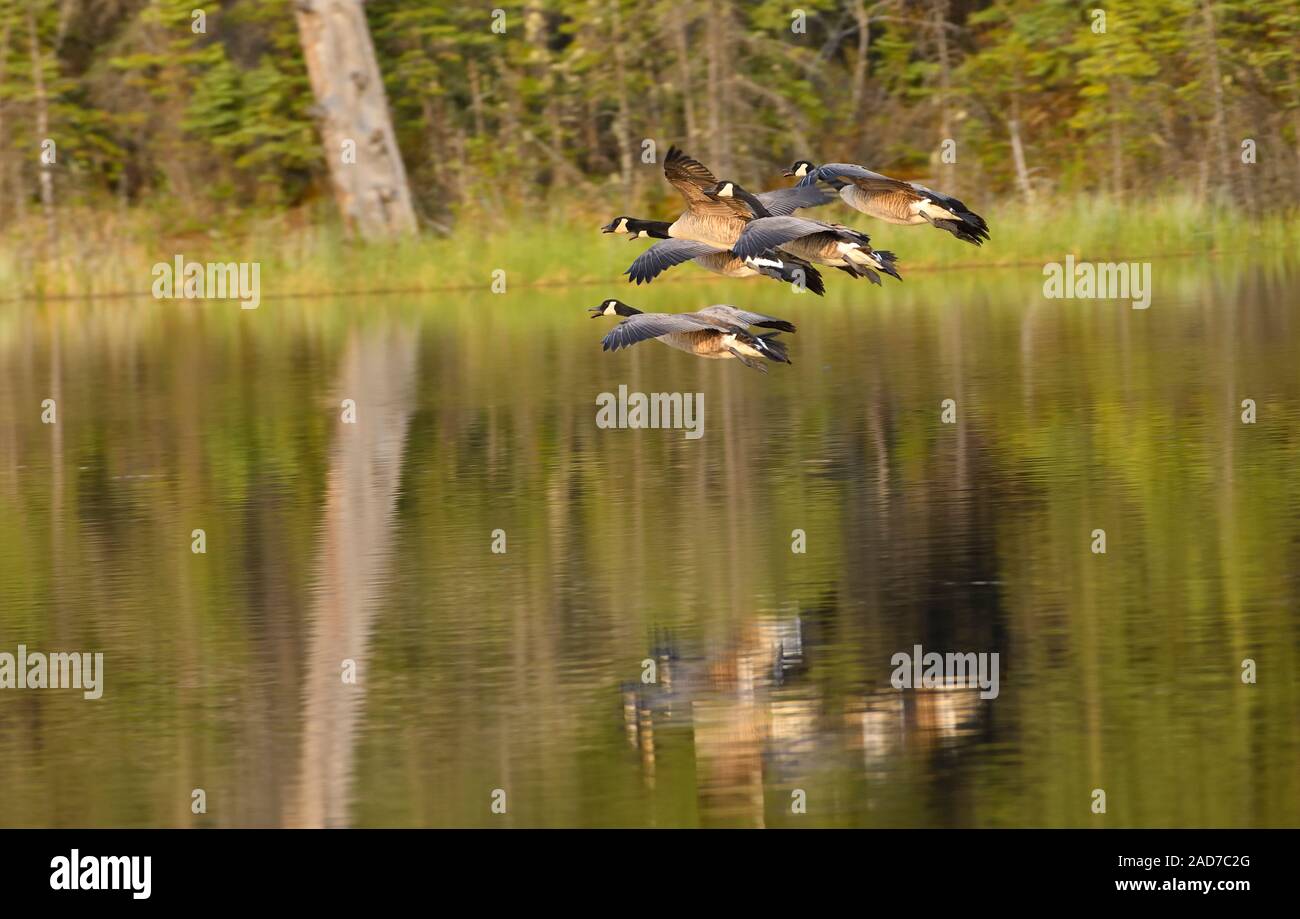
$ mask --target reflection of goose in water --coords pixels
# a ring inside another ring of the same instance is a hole
[[[988,711],[978,689],[961,686],[875,691],[845,707],[845,715],[850,747],[861,750],[863,761],[868,768],[878,768],[892,757],[904,752],[928,753],[951,748],[961,739],[973,736],[981,729],[981,717]]]
[[[795,690],[803,665],[802,621],[796,616],[778,620],[761,620],[748,626],[730,646],[707,655],[684,656],[672,638],[658,640],[649,659],[654,661],[654,683],[630,683],[623,686],[625,728],[629,743],[639,750],[647,783],[653,785],[660,741],[666,742],[674,729],[689,730],[697,770],[702,809],[707,813],[727,820],[762,825],[764,781],[784,781],[771,774],[798,753],[802,739],[818,737],[811,724],[815,714],[814,695]]]
[[[794,677],[803,662],[802,624],[797,615],[787,620],[761,621],[746,630],[744,637],[733,646],[709,656],[683,657],[675,638],[667,634],[657,639],[648,659],[655,662],[654,682],[624,684],[625,706],[671,717],[689,717],[689,707],[695,700],[708,693],[731,692],[744,697],[752,696],[760,687],[779,687]]]
[[[765,818],[764,789],[773,786],[795,786],[818,770],[842,767],[873,772],[900,756],[936,754],[953,750],[982,731],[988,710],[977,689],[942,687],[899,691],[887,688],[852,697],[829,712],[822,692],[806,678],[808,646],[804,620],[797,616],[753,622],[727,647],[708,654],[686,655],[670,636],[657,639],[647,660],[654,660],[654,682],[623,684],[623,706],[626,739],[639,752],[646,783],[653,786],[657,764],[667,749],[689,731],[702,813],[725,821],[762,825]]]

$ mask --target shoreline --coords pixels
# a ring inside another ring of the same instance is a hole
[[[166,232],[153,212],[114,214],[89,209],[63,214],[56,255],[40,257],[47,246],[37,225],[10,226],[0,237],[0,303],[121,300],[150,297],[156,266],[183,258],[186,262],[258,264],[265,299],[382,296],[456,291],[530,289],[626,284],[625,269],[646,246],[599,235],[597,217],[558,210],[554,220],[541,215],[526,222],[503,222],[498,215],[462,218],[460,230],[447,237],[426,233],[379,243],[349,240],[335,222],[302,221],[300,213],[287,212],[247,225],[237,235],[204,237]],[[1068,196],[1047,204],[991,203],[993,238],[978,250],[926,227],[896,228],[832,205],[817,211],[822,219],[845,222],[869,234],[875,247],[895,251],[904,278],[943,272],[1036,267],[1071,256],[1077,261],[1161,261],[1192,258],[1227,259],[1300,250],[1300,210],[1257,215],[1199,204],[1188,198],[1166,198],[1138,210],[1104,197]],[[654,281],[655,285],[724,282],[729,280],[686,265]]]
[[[407,286],[326,290],[276,291],[262,292],[259,301],[314,300],[345,297],[386,297],[427,293],[483,291],[485,284],[459,282],[444,284],[419,284]],[[1230,257],[1256,257],[1272,253],[1291,252],[1287,247],[1275,246],[1266,248],[1193,250],[1141,255],[1101,255],[1067,252],[1057,257],[1073,257],[1076,262],[1153,262],[1197,258],[1222,259]],[[149,290],[135,291],[69,292],[34,294],[0,295],[0,305],[9,305],[127,300],[159,300]],[[964,262],[949,264],[921,264],[908,268],[903,283],[913,274],[925,275],[938,273],[1020,269],[1041,266],[1051,259],[1043,257],[984,263]],[[545,279],[512,283],[511,287],[531,290],[608,285],[610,279],[593,276],[569,279]],[[725,284],[738,280],[699,271],[655,279],[655,285]],[[650,285],[631,285],[635,289],[645,289]],[[192,298],[207,301],[214,298]],[[186,299],[178,297],[160,299]]]

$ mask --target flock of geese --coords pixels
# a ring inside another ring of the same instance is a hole
[[[732,180],[719,180],[704,165],[672,146],[664,162],[664,175],[683,197],[687,208],[672,222],[618,216],[601,228],[603,232],[660,240],[644,251],[625,272],[635,284],[649,283],[669,268],[688,262],[731,278],[766,276],[824,296],[825,283],[816,265],[831,267],[880,286],[882,273],[902,281],[893,252],[873,249],[868,235],[844,225],[794,216],[795,211],[820,206],[834,200],[833,190],[851,208],[897,226],[932,225],[976,246],[989,238],[987,222],[957,199],[915,183],[894,179],[852,164],[835,163],[817,166],[807,160],[797,160],[785,175],[800,180],[794,186],[753,194]],[[602,341],[604,350],[615,351],[652,338],[704,358],[734,359],[766,374],[765,360],[791,364],[785,344],[776,339],[780,332],[795,332],[793,323],[726,305],[715,305],[690,313],[644,313],[615,298],[590,309],[593,315],[625,317]],[[750,333],[750,327],[776,330],[760,334]]]

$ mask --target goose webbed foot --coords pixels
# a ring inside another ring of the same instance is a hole
[[[768,372],[767,368],[761,360],[752,359],[742,354],[732,346],[727,349],[743,364],[765,374]]]

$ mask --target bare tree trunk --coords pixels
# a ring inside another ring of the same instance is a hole
[[[1294,152],[1296,160],[1296,176],[1294,182],[1291,186],[1293,192],[1300,191],[1300,81],[1297,76],[1294,56],[1288,63],[1288,69],[1289,83],[1292,87],[1296,88],[1292,95],[1291,121],[1293,129],[1294,145]]]
[[[731,173],[731,150],[729,126],[727,116],[730,101],[727,46],[731,25],[728,7],[725,0],[712,0],[708,20],[707,47],[708,83],[706,93],[709,135],[709,166],[718,176]]]
[[[947,35],[947,15],[949,7],[949,0],[934,0],[933,12],[939,62],[940,90],[940,128],[941,142],[953,139],[950,108],[951,88],[951,71]],[[944,187],[951,187],[953,176],[952,164],[944,162],[941,157],[939,167]]]
[[[311,84],[321,116],[320,127],[337,203],[346,223],[367,239],[414,232],[416,221],[405,170],[396,142],[382,80],[361,0],[305,0],[296,4],[295,15]],[[351,147],[356,157],[344,156]]]
[[[537,0],[532,0],[524,9],[525,41],[529,51],[529,62],[527,72],[531,82],[541,90],[533,92],[543,98],[545,107],[544,121],[536,127],[536,132],[541,134],[539,141],[549,150],[563,150],[567,148],[563,130],[565,120],[560,113],[559,102],[565,95],[562,88],[557,88],[557,72],[553,65],[549,48],[550,32],[544,4]],[[538,188],[546,184],[539,163],[532,181],[525,187]],[[533,123],[525,110],[523,120]]]
[[[1120,125],[1112,106],[1112,114],[1110,128],[1111,160],[1112,158],[1111,173],[1112,192],[1117,199],[1122,195],[1124,186],[1123,160],[1123,139]]]
[[[1296,159],[1296,172],[1297,178],[1295,184],[1292,186],[1293,190],[1300,190],[1300,105],[1293,110],[1292,123],[1293,121],[1293,131]]]
[[[1221,176],[1217,179],[1210,177],[1218,195],[1231,195],[1233,187],[1228,148],[1225,105],[1222,76],[1220,69],[1214,8],[1211,0],[1202,0],[1201,8],[1205,31],[1208,78],[1211,84],[1211,97],[1213,104],[1212,139],[1218,158],[1215,169]]]
[[[850,110],[850,117],[854,125],[860,123],[868,69],[868,57],[870,38],[870,20],[863,0],[854,0],[853,13],[857,27],[857,48],[854,66]]]
[[[19,162],[15,157],[10,164],[10,188],[14,196],[14,208],[17,222],[24,223],[27,217],[27,198],[23,188],[23,177]]]
[[[53,250],[57,245],[57,231],[52,164],[48,153],[43,146],[49,139],[49,116],[48,101],[44,77],[44,66],[33,8],[29,6],[27,12],[36,122],[36,138],[41,147],[40,156],[39,185],[41,202],[46,224],[46,243]]]
[[[595,100],[588,96],[582,100],[583,110],[583,142],[587,151],[596,151],[601,149],[599,130],[599,119]]]
[[[441,209],[435,214],[426,214],[424,220],[438,232],[445,234],[450,233],[451,227],[444,216],[457,202],[460,184],[456,175],[460,157],[455,152],[455,135],[448,125],[445,101],[436,82],[421,100],[422,115],[427,134],[427,161],[432,180],[432,200],[439,202]]]
[[[444,165],[448,161],[445,146],[448,135],[441,99],[435,83],[421,99],[421,115],[426,130],[427,156],[427,164],[433,180],[439,192],[443,192],[450,183],[445,180]]]
[[[626,71],[623,49],[625,39],[618,0],[608,0],[611,18],[613,55],[617,96],[618,114],[613,126],[619,149],[619,164],[621,181],[623,186],[625,202],[630,203],[634,198],[634,185],[635,181],[633,143],[631,132],[631,116],[626,83]]]
[[[682,99],[686,138],[689,148],[694,149],[698,138],[698,125],[694,103],[695,94],[691,69],[691,57],[688,42],[688,21],[690,6],[685,3],[680,3],[668,14],[671,24],[671,29],[679,71],[680,86],[679,91]]]
[[[56,54],[60,51],[67,33],[67,29],[77,0],[62,0],[59,11],[56,32],[53,44],[53,49]]]
[[[10,43],[11,24],[6,22],[3,33],[0,33],[0,86],[4,85],[6,77]],[[0,223],[4,215],[3,204],[4,199],[3,194],[7,189],[9,174],[7,168],[8,151],[0,146]],[[0,139],[5,136],[4,126],[5,106],[5,100],[0,97]]]
[[[486,125],[480,72],[475,61],[471,58],[467,64],[467,72],[468,76],[472,110],[475,128],[475,135],[479,137],[486,136]]]
[[[1023,199],[1028,203],[1032,204],[1034,200],[1034,194],[1027,167],[1019,126],[1019,101],[1016,97],[1012,103],[1012,117],[1008,124],[1009,132],[1017,183]]]

